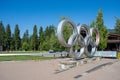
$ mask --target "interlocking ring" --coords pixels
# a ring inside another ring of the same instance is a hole
[[[95,28],[90,28],[86,25],[84,24],[76,26],[77,25],[73,24],[75,23],[69,20],[62,20],[59,24],[57,30],[57,34],[59,42],[65,47],[67,47],[69,50],[69,55],[74,58],[78,59],[82,58],[83,54],[84,54],[89,57],[92,57],[97,49],[98,43],[99,45],[100,38],[98,30]],[[68,40],[68,42],[66,42],[63,36],[63,27],[66,25],[64,24],[68,24],[72,25],[69,27],[72,27],[73,31],[72,36],[71,34]],[[81,33],[83,31],[84,31],[86,35],[87,36],[83,36]],[[74,46],[76,46],[76,44],[79,48],[80,49],[75,49],[74,51]],[[93,33],[94,32],[96,36],[94,40]]]

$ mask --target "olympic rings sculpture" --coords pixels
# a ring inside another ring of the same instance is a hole
[[[97,49],[98,43],[99,45],[100,37],[98,30],[95,28],[90,28],[86,25],[84,24],[76,26],[75,23],[69,20],[63,20],[58,24],[57,33],[58,39],[59,41],[64,47],[68,48],[68,52],[69,54],[72,58],[81,59],[84,53],[87,57],[92,57]],[[70,26],[71,27],[72,27],[73,32],[70,36],[68,40],[68,42],[66,42],[63,36],[63,27],[66,25],[64,24],[69,24]],[[78,50],[74,50],[74,45],[75,47],[76,43],[78,44],[79,48]],[[81,33],[83,30],[86,34],[86,35],[84,38],[81,34]],[[93,33],[94,32],[96,36],[95,35],[95,39],[94,40]]]

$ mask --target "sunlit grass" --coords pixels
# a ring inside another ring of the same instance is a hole
[[[30,60],[48,60],[53,59],[53,57],[49,57],[37,56],[0,56],[0,61],[17,61]]]
[[[40,51],[0,51],[0,54],[16,54],[19,53],[17,54],[28,53],[40,53]]]

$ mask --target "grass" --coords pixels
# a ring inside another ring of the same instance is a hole
[[[49,57],[37,56],[0,56],[0,61],[17,61],[30,60],[48,60],[53,59],[53,57]]]
[[[20,54],[25,53],[40,53],[40,51],[0,51],[0,54],[15,54],[13,53],[17,54],[17,53],[19,54],[22,53]]]

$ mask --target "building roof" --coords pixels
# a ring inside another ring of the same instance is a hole
[[[120,34],[115,34],[111,33],[110,32],[109,37],[120,37]]]
[[[108,41],[106,42],[111,43],[120,43],[120,34],[109,34],[108,39]]]

